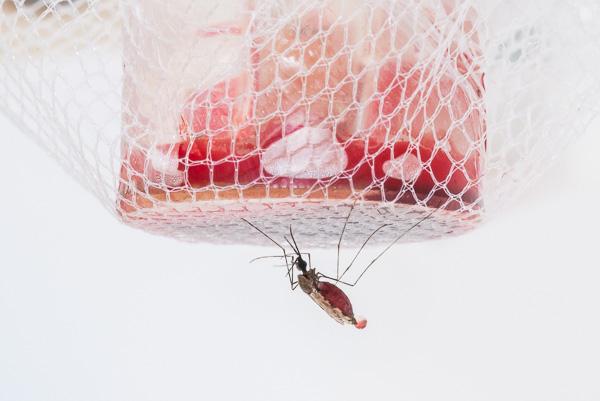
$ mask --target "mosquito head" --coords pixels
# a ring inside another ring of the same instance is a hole
[[[302,257],[302,253],[300,251],[292,232],[291,225],[290,228],[290,235],[292,240],[290,242],[290,239],[286,236],[284,236],[284,238],[288,244],[292,249],[296,255],[295,260],[295,264],[298,269],[303,273],[306,273],[308,264],[307,263]]]
[[[300,271],[301,270],[302,272],[306,272],[307,266],[307,262],[299,255],[298,254],[296,261],[296,265]]]
[[[289,241],[287,237],[284,236],[285,239],[292,248],[294,252],[296,255],[293,259],[293,265],[297,267],[302,273],[306,273],[308,264],[307,263],[303,258],[301,254],[297,248]]]

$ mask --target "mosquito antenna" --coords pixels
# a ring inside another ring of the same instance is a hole
[[[337,276],[339,277],[336,281],[338,283],[349,270],[367,244],[377,232],[386,227],[392,225],[390,224],[384,224],[372,232],[359,249],[350,263],[344,271],[341,276]]]
[[[347,215],[341,232],[337,246],[337,252],[336,273],[336,277],[339,277],[340,252],[341,245],[343,237],[344,234],[351,214],[355,206],[356,202],[356,199],[350,208],[348,215]]]
[[[371,266],[382,256],[396,243],[406,235],[412,230],[431,217],[435,213],[440,209],[439,205],[438,207],[414,224],[400,235],[381,252],[371,261],[359,276],[356,280],[353,285],[355,285],[362,277]]]
[[[284,238],[288,244],[289,244],[293,251],[297,254],[299,254],[299,251],[289,239],[287,236],[284,236]]]
[[[292,228],[291,224],[289,228],[290,234],[290,235],[295,246],[295,249],[298,254],[300,254],[299,248],[293,235]]]

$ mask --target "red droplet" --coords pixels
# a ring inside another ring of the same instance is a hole
[[[367,320],[365,319],[361,319],[356,322],[355,327],[358,329],[362,329],[366,328],[367,324]]]

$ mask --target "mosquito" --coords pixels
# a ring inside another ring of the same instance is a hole
[[[243,218],[242,220],[258,231],[282,250],[283,256],[266,256],[255,258],[251,262],[261,259],[270,258],[283,258],[286,264],[288,277],[290,282],[291,289],[295,290],[298,286],[319,306],[332,318],[337,322],[343,325],[349,324],[363,330],[367,324],[367,320],[355,316],[350,299],[338,285],[342,284],[353,288],[360,280],[371,266],[395,244],[412,230],[431,217],[439,208],[435,209],[403,232],[370,262],[353,282],[348,282],[342,280],[367,244],[379,231],[392,224],[383,224],[371,233],[364,242],[348,266],[340,273],[340,249],[346,228],[355,204],[353,204],[345,220],[337,246],[336,279],[317,271],[312,265],[310,253],[301,252],[294,237],[291,224],[289,228],[289,238],[284,235],[284,239],[293,251],[293,255],[289,255],[283,246],[251,222]],[[294,278],[294,269],[298,270],[297,279]]]

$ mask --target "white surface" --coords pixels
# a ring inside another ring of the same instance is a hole
[[[350,294],[357,312],[370,318],[365,331],[337,325],[300,292],[291,293],[282,270],[267,263],[247,264],[252,257],[277,253],[275,249],[185,244],[149,235],[120,225],[34,144],[0,117],[3,180],[0,201],[3,213],[0,234],[0,401],[265,400],[600,400],[600,294],[599,229],[600,225],[599,128],[571,148],[540,184],[532,187],[526,201],[470,235],[438,242],[398,246],[385,256]],[[312,259],[320,267],[334,268],[335,252],[315,252]]]

